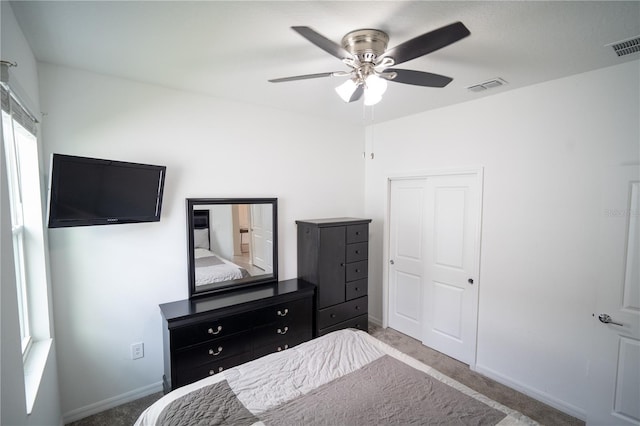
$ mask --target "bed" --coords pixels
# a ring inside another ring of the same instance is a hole
[[[196,286],[200,286],[245,278],[250,275],[247,270],[207,249],[203,248],[195,248],[194,253],[195,275],[195,282]]]
[[[209,210],[194,210],[194,216],[193,220],[194,226],[194,250],[195,286],[202,286],[234,280],[242,279],[250,275],[246,269],[238,265],[210,250]]]
[[[362,331],[346,329],[331,333],[281,352],[277,352],[219,373],[170,392],[146,409],[137,420],[136,425],[320,425],[423,424],[500,425],[537,425],[533,420],[470,389]]]

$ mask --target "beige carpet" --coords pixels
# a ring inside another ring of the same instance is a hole
[[[472,371],[467,365],[423,345],[418,341],[391,328],[384,329],[370,324],[369,333],[373,336],[406,354],[413,357],[471,388],[503,404],[524,414],[543,425],[555,426],[570,425],[584,425],[583,421],[577,419],[488,378]]]
[[[382,341],[415,358],[473,389],[513,409],[517,410],[544,425],[553,426],[576,425],[584,425],[581,421],[498,383],[470,370],[468,366],[443,354],[426,347],[416,340],[389,328],[385,329],[376,326],[370,325],[369,330],[370,334]],[[161,397],[163,393],[157,393],[69,424],[73,426],[131,426],[146,407]]]

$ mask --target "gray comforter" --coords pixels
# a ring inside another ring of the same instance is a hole
[[[357,370],[321,386],[310,392],[269,410],[256,417],[245,408],[225,381],[199,389],[174,401],[165,408],[158,421],[163,425],[250,425],[260,420],[266,425],[365,425],[388,424],[406,425],[410,424],[433,425],[495,425],[507,415],[389,356],[385,355]]]

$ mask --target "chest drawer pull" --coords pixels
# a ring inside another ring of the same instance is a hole
[[[277,329],[277,333],[283,335],[287,333],[288,331],[288,327],[286,326],[285,325],[284,329],[280,329],[280,328]]]
[[[219,367],[217,372],[214,370],[213,369],[209,370],[209,374],[210,376],[223,371],[224,369],[224,367]]]
[[[288,349],[288,345],[286,344],[285,343],[284,347],[280,347],[280,345],[277,349],[277,351],[280,352],[280,351]]]
[[[215,335],[219,334],[222,330],[222,326],[220,324],[215,331],[213,328],[209,328],[207,332],[209,333],[207,334]]]
[[[283,317],[287,315],[288,313],[288,309],[286,308],[282,311],[278,310],[277,313],[277,315]]]
[[[216,356],[220,354],[222,352],[223,348],[224,347],[220,346],[217,349],[217,350],[215,353],[213,349],[209,349],[208,353],[210,354],[208,355]]]

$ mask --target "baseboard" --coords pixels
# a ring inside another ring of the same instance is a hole
[[[153,384],[101,401],[70,411],[64,414],[63,417],[64,425],[121,405],[163,390],[161,381]]]
[[[544,392],[541,392],[522,383],[511,379],[491,369],[478,364],[476,364],[473,370],[493,380],[520,392],[574,417],[575,417],[586,422],[586,412],[582,409],[548,394]]]
[[[377,318],[370,316],[369,315],[368,320],[369,322],[376,326],[381,327],[382,327],[382,321]]]

